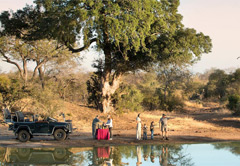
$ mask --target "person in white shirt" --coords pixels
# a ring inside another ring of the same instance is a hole
[[[141,140],[141,122],[140,115],[139,113],[136,119],[137,125],[137,129],[136,138],[137,140]]]
[[[108,126],[110,134],[110,140],[112,140],[112,130],[113,126],[112,119],[109,114],[108,116],[108,120],[106,124],[106,126]]]

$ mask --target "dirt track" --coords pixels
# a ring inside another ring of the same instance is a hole
[[[142,112],[141,117],[142,121],[148,125],[151,121],[155,121],[155,136],[154,140],[145,140],[137,141],[135,138],[136,131],[135,129],[136,125],[135,121],[137,113],[131,113],[119,115],[112,115],[114,121],[113,140],[109,141],[104,140],[98,141],[91,138],[91,122],[96,114],[96,111],[91,112],[81,112],[81,109],[77,112],[81,114],[81,118],[75,116],[72,118],[74,127],[81,125],[80,129],[70,136],[70,139],[62,142],[55,141],[52,136],[46,137],[35,137],[26,143],[22,143],[17,140],[12,132],[8,130],[8,126],[1,124],[0,127],[0,146],[17,147],[85,147],[96,146],[119,145],[153,144],[172,143],[200,143],[226,141],[240,141],[240,117],[233,117],[229,111],[214,106],[208,107],[206,106],[201,108],[189,107],[185,109],[184,113],[169,113],[168,116],[175,118],[170,120],[169,121],[169,136],[170,140],[161,140],[160,131],[158,125],[159,118],[163,112],[159,111],[149,112]],[[100,113],[100,117],[104,122],[106,119],[106,115]],[[148,135],[150,135],[149,131]]]

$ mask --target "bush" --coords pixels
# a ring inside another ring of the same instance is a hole
[[[183,108],[184,104],[184,102],[181,96],[177,95],[176,96],[176,91],[175,94],[167,94],[166,97],[161,89],[157,89],[156,92],[157,96],[158,94],[159,100],[159,108],[164,110],[167,111],[179,110]]]
[[[115,92],[114,99],[115,107],[119,112],[123,112],[124,110],[137,111],[142,110],[142,108],[141,104],[143,100],[143,96],[140,90],[139,90],[134,86],[122,86],[124,87],[120,87],[116,93]]]
[[[234,115],[240,115],[240,95],[235,94],[230,96],[229,95],[228,100],[229,104],[226,106],[231,110],[232,110]]]
[[[179,110],[183,108],[184,104],[183,100],[179,97],[177,96],[170,96],[172,97],[168,97],[166,104],[167,105],[167,109],[168,111]]]
[[[23,87],[20,82],[19,80],[9,77],[6,75],[0,75],[0,105],[5,105],[11,108],[12,107],[14,106],[15,102],[23,98],[26,94],[25,90],[21,87]]]

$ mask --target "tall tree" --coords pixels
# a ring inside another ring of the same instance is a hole
[[[106,113],[112,110],[111,97],[119,87],[123,73],[140,69],[144,70],[148,68],[152,62],[161,61],[170,57],[184,57],[190,59],[198,59],[202,53],[206,53],[210,52],[211,46],[211,41],[209,37],[192,29],[186,29],[181,22],[182,17],[178,12],[179,0],[61,0],[57,1],[53,0],[35,0],[36,8],[28,7],[13,14],[12,17],[6,12],[2,14],[0,18],[4,29],[3,34],[14,34],[22,37],[26,39],[35,40],[41,38],[56,39],[60,42],[65,44],[72,52],[80,52],[90,47],[92,43],[95,43],[97,50],[101,51],[104,55],[104,65],[100,85],[102,99],[101,104],[102,111]],[[75,45],[79,42],[83,43]]]
[[[53,61],[60,63],[64,62],[72,58],[73,54],[63,45],[58,44],[58,42],[51,40],[52,41],[47,40],[25,41],[21,39],[19,39],[13,36],[2,36],[4,37],[0,37],[0,57],[2,57],[5,62],[12,64],[16,66],[24,83],[25,87],[27,85],[29,72],[27,71],[29,70],[28,65],[29,61],[33,61],[37,63],[36,64],[33,70],[32,79],[36,77],[38,71],[39,76],[42,86],[43,89],[44,87],[44,78],[43,65]]]
[[[184,67],[175,65],[176,64],[166,64],[168,65],[163,64],[163,65],[158,66],[156,70],[157,76],[159,81],[162,86],[160,86],[160,90],[161,88],[163,92],[163,101],[161,102],[165,103],[167,99],[167,95],[171,96],[171,92],[172,94],[176,89],[180,89],[182,88],[178,88],[182,86],[182,84],[186,78],[190,76],[190,74],[188,70],[184,69]]]
[[[33,42],[32,41],[33,52],[33,56],[32,54],[31,60],[35,62],[36,64],[33,73],[33,79],[36,75],[38,71],[39,78],[41,82],[42,86],[43,90],[45,85],[44,76],[44,67],[46,68],[48,63],[55,63],[59,65],[60,65],[67,61],[72,61],[72,60],[74,56],[64,45],[58,43],[58,42],[54,40],[48,41],[50,40],[37,40]]]
[[[12,37],[1,37],[0,40],[0,57],[5,61],[16,66],[20,74],[20,76],[24,83],[24,86],[26,86],[28,79],[28,70],[27,65],[29,61],[32,54],[32,48],[29,44],[24,42],[21,40],[11,36]]]

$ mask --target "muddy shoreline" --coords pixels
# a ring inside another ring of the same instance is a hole
[[[220,139],[216,138],[199,136],[187,135],[173,135],[169,137],[169,140],[162,140],[162,137],[158,135],[154,137],[154,140],[149,139],[147,140],[136,140],[134,134],[128,135],[119,134],[113,137],[113,140],[93,140],[91,137],[90,133],[84,134],[79,133],[71,135],[68,140],[62,141],[56,141],[52,136],[36,137],[25,143],[23,143],[17,140],[13,133],[12,132],[12,136],[9,132],[6,134],[0,134],[0,147],[25,148],[32,148],[55,147],[61,147],[65,148],[80,147],[90,147],[113,146],[125,146],[144,145],[149,144],[147,145],[172,144],[187,144],[204,143],[227,142],[231,142],[240,141],[240,140],[235,138],[233,139]],[[1,130],[3,129],[2,127]]]
[[[166,112],[155,110],[157,111],[145,111],[141,113],[141,121],[149,126],[152,121],[154,121],[156,125],[154,131],[155,136],[153,140],[136,140],[136,122],[137,112],[125,113],[120,115],[116,114],[112,114],[113,122],[113,140],[93,140],[91,132],[92,121],[98,113],[101,121],[107,121],[107,115],[98,112],[94,110],[86,110],[86,108],[74,106],[73,109],[69,109],[69,114],[73,115],[67,118],[73,121],[73,126],[78,129],[66,140],[61,142],[54,140],[53,136],[39,137],[35,137],[26,143],[19,142],[12,131],[8,131],[8,125],[3,122],[2,117],[0,117],[0,147],[28,147],[32,148],[39,147],[89,147],[110,146],[133,145],[140,145],[149,144],[153,145],[162,144],[175,144],[202,143],[225,142],[231,142],[240,141],[240,117],[233,116],[230,111],[213,104],[212,105],[199,107],[189,107],[185,108],[184,112]],[[167,114],[169,116],[174,118],[169,121],[169,140],[162,140],[160,134],[160,130],[158,123],[163,113]],[[150,138],[150,131],[148,131],[148,138]],[[59,119],[60,122],[63,119]]]

